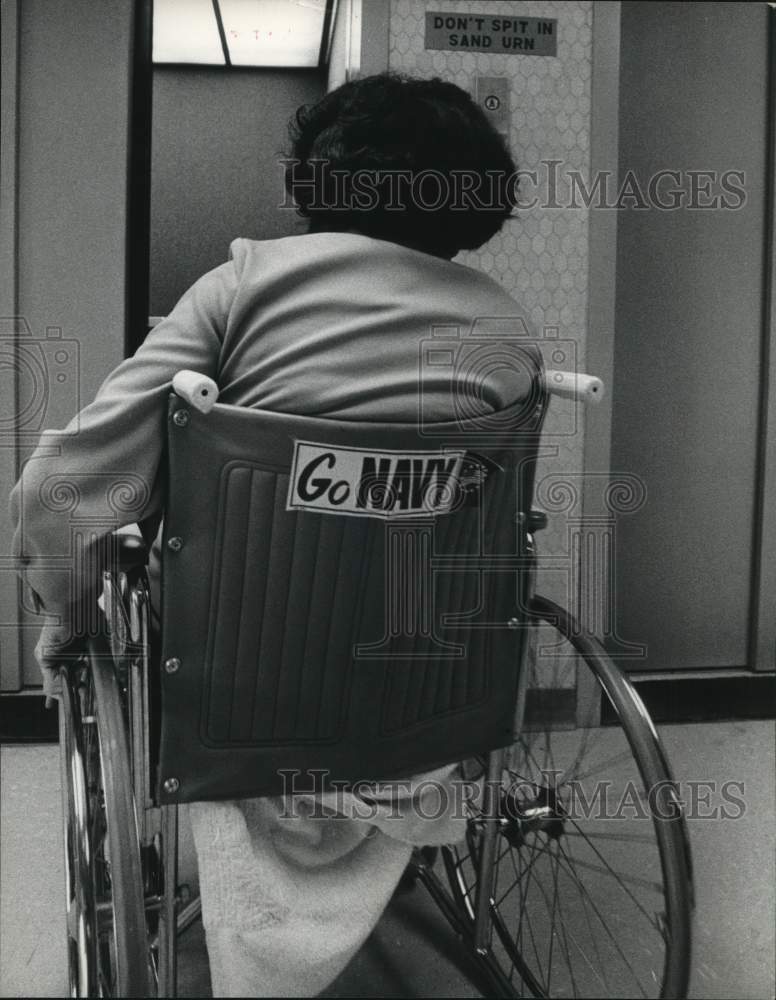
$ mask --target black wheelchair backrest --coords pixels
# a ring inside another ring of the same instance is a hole
[[[165,519],[162,613],[162,720],[158,783],[161,802],[276,794],[288,789],[293,774],[300,789],[333,780],[352,783],[400,778],[510,742],[521,649],[526,560],[524,514],[529,510],[545,395],[537,376],[535,393],[486,420],[468,419],[424,426],[351,422],[284,414],[217,404],[206,415],[171,393],[168,416],[168,490]]]

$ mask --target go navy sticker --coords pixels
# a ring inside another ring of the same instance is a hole
[[[455,500],[464,451],[376,451],[365,449],[335,447],[296,440],[286,508],[384,518],[414,517],[448,513]]]

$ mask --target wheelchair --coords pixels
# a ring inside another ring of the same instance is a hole
[[[178,886],[178,805],[185,801],[278,794],[278,772],[329,774],[346,781],[407,777],[448,761],[466,761],[466,777],[481,793],[466,800],[466,840],[433,852],[417,849],[410,868],[461,942],[475,984],[486,995],[509,997],[684,997],[688,988],[693,900],[691,858],[681,801],[657,733],[636,691],[596,640],[563,608],[535,593],[535,535],[547,518],[531,508],[541,426],[555,383],[540,367],[531,370],[531,390],[518,408],[483,423],[476,417],[423,426],[345,423],[218,405],[216,384],[187,372],[175,377],[168,410],[168,485],[163,546],[161,640],[152,635],[145,547],[125,539],[114,566],[103,574],[105,629],[90,638],[85,656],[61,665],[60,732],[65,824],[67,931],[71,996],[176,996],[176,941],[201,910]],[[581,399],[584,386],[559,374],[560,391]]]

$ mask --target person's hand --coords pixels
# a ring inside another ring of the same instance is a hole
[[[59,668],[64,661],[72,659],[81,652],[82,644],[78,639],[74,640],[69,629],[60,625],[48,624],[43,627],[34,652],[35,657],[41,669],[43,680],[43,692],[47,698],[53,698],[57,699],[61,696],[62,686]]]

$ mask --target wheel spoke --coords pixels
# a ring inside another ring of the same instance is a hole
[[[551,866],[553,869],[553,903],[550,918],[549,949],[547,963],[547,986],[548,994],[551,990],[552,960],[555,937],[554,931],[555,923],[555,917],[558,910],[558,865],[556,860],[555,866]],[[576,988],[573,995],[576,997]]]
[[[586,780],[592,776],[607,770],[614,766],[626,761],[632,764],[633,760],[632,752],[629,748],[617,754],[613,755],[598,763],[581,774],[575,773],[574,768],[570,769],[570,773],[567,780],[573,780],[577,782],[581,782]]]
[[[584,913],[588,930],[595,954],[596,964],[601,970],[601,975],[607,995],[612,995],[606,979],[606,963],[603,961],[598,947],[596,935],[593,931],[593,925],[590,917],[589,906],[585,894],[581,892],[577,884],[577,889]],[[569,845],[569,853],[571,856],[571,848]],[[562,850],[559,845],[558,850]],[[591,967],[595,973],[595,968]]]
[[[576,940],[575,936],[567,925],[565,921],[561,920],[560,925],[560,934],[565,935],[563,949],[566,956],[566,962],[570,977],[572,981],[572,987],[575,997],[579,995],[578,991],[579,989],[571,960],[570,951],[568,947],[568,940],[570,937],[587,964],[590,964],[584,951]],[[550,913],[551,909],[547,895],[541,882],[537,881],[537,885],[546,907]],[[539,853],[548,857],[554,857],[549,847],[536,847]],[[594,968],[591,967],[591,971],[600,979]],[[549,992],[549,983],[546,991]]]
[[[520,875],[521,895],[520,920],[518,939],[518,950],[521,950],[520,945],[522,934],[523,922],[528,918],[527,925],[532,947],[537,963],[537,975],[540,975],[541,963],[532,927],[529,916],[529,912],[526,902],[530,885],[533,878],[533,868],[535,861],[535,850],[532,849],[531,858],[525,874],[527,875],[524,886]],[[522,865],[522,855],[514,851],[510,851],[510,859],[517,876],[517,867],[513,856],[517,853]],[[541,885],[538,880],[534,880],[540,889]],[[546,985],[543,990],[547,992]]]
[[[576,861],[570,861],[562,846],[559,844],[560,850],[566,860],[566,867],[569,874],[576,883],[580,892],[586,896],[601,925],[625,964],[631,972],[639,988],[640,992],[643,997],[647,997],[647,993],[645,992],[633,967],[617,941],[607,923],[601,914],[599,909],[577,875],[573,867]]]
[[[644,843],[656,848],[656,843],[655,838],[643,834],[619,833],[609,831],[605,832],[590,831],[583,833],[578,830],[565,829],[564,833],[566,837],[579,837],[588,840],[609,840],[623,842]]]
[[[559,912],[561,912],[560,931],[563,941],[563,949],[566,959],[566,964],[571,980],[572,989],[574,999],[579,996],[576,978],[574,972],[568,945],[568,936],[575,940],[574,936],[567,928],[566,923],[562,917],[562,908],[558,899]],[[557,894],[557,884],[560,867],[557,851],[555,856],[554,879]],[[551,956],[549,961],[548,982],[549,988],[549,976],[552,970]],[[554,923],[553,919],[550,931],[550,938],[553,939]],[[582,951],[583,958],[587,958]],[[591,970],[595,973],[595,969]]]
[[[631,787],[641,790],[670,779],[662,749],[636,698],[598,645],[575,637],[571,644],[580,657],[580,669],[588,669],[613,708],[618,726],[599,726],[595,701],[587,719],[579,719],[577,728],[554,728],[549,713],[519,734],[507,754],[503,785],[501,842],[497,850],[492,915],[495,930],[493,959],[518,996],[643,997],[686,995],[688,962],[680,949],[689,937],[689,878],[684,830],[678,823],[659,828],[652,822],[638,824],[627,816],[615,816],[606,824],[586,806],[588,791],[598,803],[598,781],[605,784],[607,796]],[[476,894],[479,871],[478,841],[468,838],[468,852],[458,853],[457,879],[469,900]],[[670,884],[663,884],[663,873],[670,865],[681,874]],[[542,688],[555,687],[553,674],[544,672]],[[561,613],[557,618],[564,631],[570,619]],[[583,812],[576,810],[574,794],[579,793]]]
[[[497,902],[500,906],[507,897],[521,882],[524,877],[528,874],[535,863],[541,858],[541,851],[536,851],[535,856],[531,859],[526,868],[512,883],[508,889],[503,894]],[[515,850],[508,842],[506,847],[500,856],[502,859],[508,852],[511,856]]]
[[[662,883],[632,875],[628,875],[616,871],[609,863],[587,834],[580,830],[578,822],[571,820],[577,831],[602,862],[603,867],[577,859],[576,864],[602,874],[608,874],[616,880],[639,908],[645,913],[646,912],[627,887],[626,882],[645,888],[658,893],[662,896],[664,892],[664,887]]]

